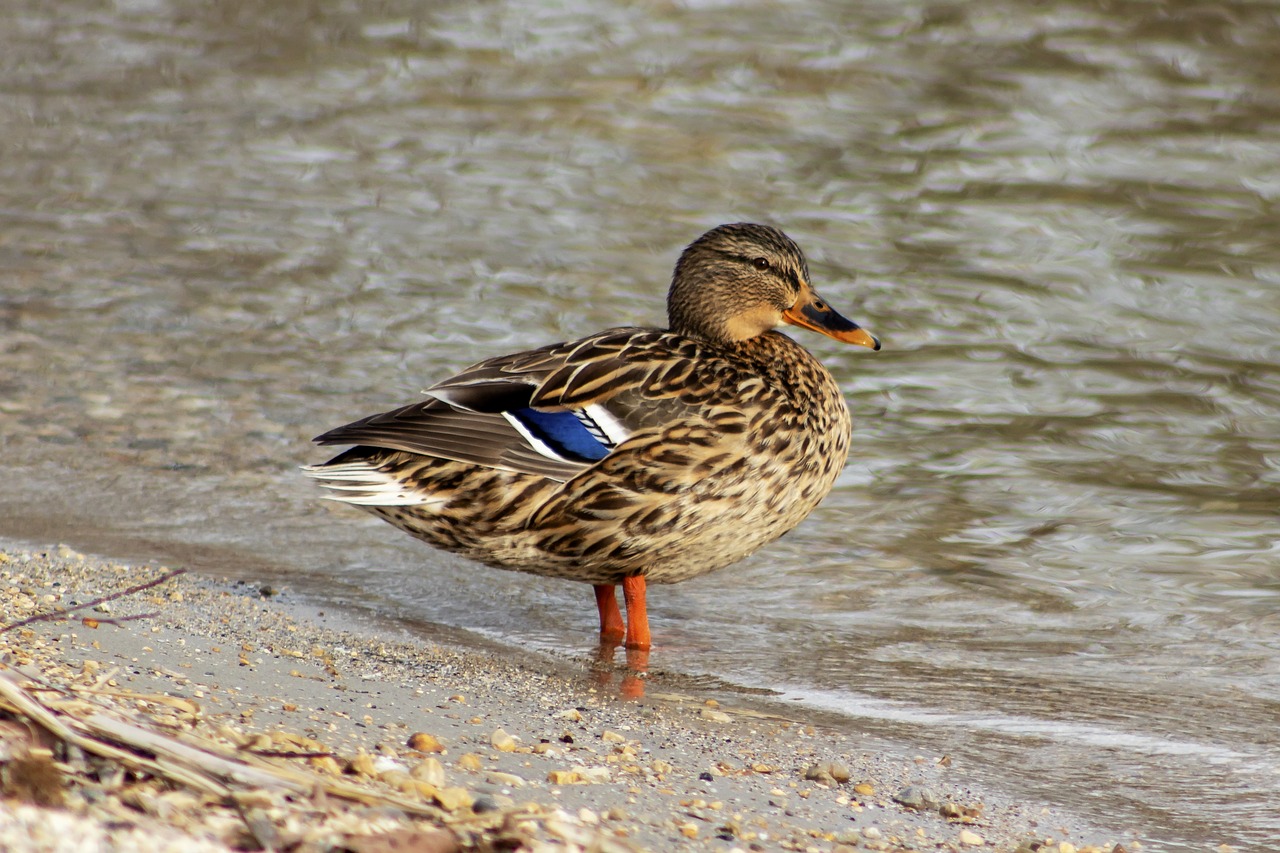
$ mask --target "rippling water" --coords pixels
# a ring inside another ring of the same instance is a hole
[[[209,571],[275,572],[308,594],[578,655],[589,652],[594,616],[586,588],[461,565],[354,511],[322,505],[295,466],[324,458],[307,439],[346,420],[415,399],[420,388],[477,358],[623,324],[660,322],[670,266],[682,245],[715,223],[748,219],[778,222],[806,248],[821,293],[886,340],[877,356],[806,337],[843,384],[855,416],[855,453],[834,494],[802,528],[739,566],[650,596],[660,666],[774,689],[857,727],[894,733],[953,755],[1003,784],[1137,833],[1155,850],[1200,850],[1223,841],[1268,851],[1280,834],[1280,552],[1275,541],[1280,497],[1280,53],[1280,7],[1263,3],[570,3],[534,9],[517,3],[16,0],[0,12],[0,439],[6,466],[0,534],[130,556],[163,555]]]

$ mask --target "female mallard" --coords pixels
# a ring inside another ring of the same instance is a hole
[[[809,352],[774,328],[787,322],[842,341],[879,349],[877,339],[832,309],[813,292],[802,250],[778,229],[751,223],[715,227],[690,245],[677,262],[668,297],[669,330],[617,327],[579,340],[485,360],[426,390],[429,399],[342,426],[316,438],[317,443],[358,445],[306,471],[339,494],[334,499],[361,506],[419,539],[493,566],[594,584],[602,638],[615,643],[625,636],[614,587],[622,583],[627,612],[625,645],[640,650],[651,645],[645,603],[646,582],[673,583],[727,566],[797,526],[828,493],[847,458],[851,429],[850,414],[834,378]]]

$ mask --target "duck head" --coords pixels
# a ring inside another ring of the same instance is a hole
[[[703,235],[686,248],[677,263],[668,297],[668,316],[671,331],[721,344],[731,344],[748,340],[786,323],[815,331],[842,342],[880,349],[879,340],[837,312],[814,291],[809,279],[807,263],[798,245],[780,230],[766,225],[740,223],[720,226]]]

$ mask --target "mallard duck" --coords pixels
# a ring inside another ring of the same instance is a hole
[[[850,412],[833,377],[806,349],[774,328],[786,323],[878,351],[878,340],[833,309],[813,291],[805,258],[796,243],[775,227],[733,223],[708,231],[685,249],[676,265],[668,297],[669,329],[617,327],[584,338],[482,361],[426,389],[427,399],[333,429],[314,439],[322,445],[355,445],[327,462],[304,469],[336,493],[332,498],[361,507],[434,546],[492,566],[593,584],[603,641],[648,650],[651,640],[645,604],[647,583],[674,583],[728,566],[794,528],[827,495],[847,459],[851,434]],[[615,593],[622,584],[627,615],[625,627]]]

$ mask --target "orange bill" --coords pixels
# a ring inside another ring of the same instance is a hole
[[[817,332],[842,342],[860,345],[876,350],[881,348],[880,341],[856,324],[837,312],[811,290],[806,289],[792,307],[783,313],[784,320],[791,324]]]

